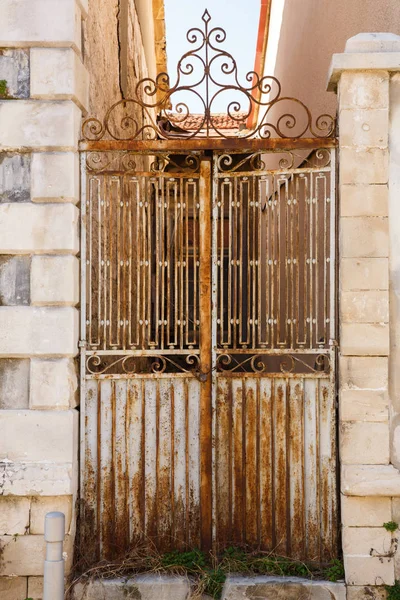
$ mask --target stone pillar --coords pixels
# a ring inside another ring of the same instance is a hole
[[[400,520],[398,501],[400,494],[400,432],[396,434],[397,413],[400,409],[399,367],[400,359],[398,355],[400,290],[400,196],[399,192],[400,108],[399,78],[400,66],[400,37],[390,34],[358,34],[347,41],[344,54],[333,55],[328,89],[338,91],[339,111],[339,289],[340,348],[339,435],[341,474],[342,539],[349,600],[380,597],[378,587],[383,584],[392,585],[400,576],[395,539],[400,532],[391,533],[383,527],[384,523]]]
[[[88,0],[2,0],[0,26],[0,556],[0,598],[17,600],[40,596],[44,554],[44,515],[49,511],[63,511],[66,516],[66,534],[67,570],[71,563],[75,526],[74,515],[78,478],[77,450],[78,446],[77,379],[78,328],[79,214],[79,176],[78,143],[81,118],[88,105],[88,76],[82,61],[82,21],[86,18]]]

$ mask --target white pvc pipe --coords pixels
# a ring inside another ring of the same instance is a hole
[[[64,600],[64,573],[63,544],[65,533],[65,515],[60,512],[51,512],[46,514],[45,520],[44,537],[46,544],[46,556],[44,564],[44,577],[43,600]]]

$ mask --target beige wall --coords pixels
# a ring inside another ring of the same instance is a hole
[[[281,31],[278,48],[275,74],[282,83],[282,94],[298,97],[309,105],[314,116],[326,112],[335,113],[337,100],[334,94],[326,92],[326,84],[330,61],[333,53],[343,52],[346,40],[361,32],[388,32],[400,34],[400,0],[311,0],[285,0]],[[277,23],[271,22],[270,28],[276,27]]]
[[[154,49],[154,39],[151,45],[149,38],[153,31],[152,20],[152,0],[90,0],[88,18],[85,25],[84,44],[85,63],[90,75],[90,93],[89,112],[91,116],[103,117],[110,106],[122,98],[122,93],[126,97],[132,96],[137,81],[156,72],[156,57]],[[142,13],[146,9],[146,22],[151,22],[145,30],[146,35],[142,36],[142,28],[139,22],[138,14],[139,8]]]

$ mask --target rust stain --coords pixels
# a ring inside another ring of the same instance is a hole
[[[211,441],[212,437],[211,372],[212,363],[211,307],[211,252],[210,243],[211,221],[211,161],[203,159],[200,165],[200,196],[202,201],[200,205],[200,269],[199,273],[200,287],[200,313],[202,317],[202,324],[200,330],[200,363],[204,372],[208,374],[206,380],[202,382],[200,402],[200,496],[201,518],[201,539],[203,548],[210,549],[212,545],[212,450]]]
[[[296,383],[290,399],[290,439],[289,476],[293,495],[290,499],[291,503],[292,512],[290,516],[290,529],[291,533],[290,538],[291,545],[290,549],[291,557],[300,558],[304,556],[304,542],[305,538],[304,519],[304,429],[303,411],[304,397],[302,384]]]
[[[256,450],[257,438],[257,400],[255,390],[250,379],[245,384],[246,408],[246,415],[245,419],[246,427],[246,525],[246,543],[253,547],[258,546],[258,535],[259,531],[258,522],[258,479]]]
[[[273,516],[272,483],[272,421],[271,417],[272,393],[272,382],[269,382],[271,387],[261,393],[260,408],[261,415],[260,420],[260,524],[260,545],[262,549],[267,550],[273,548]]]
[[[276,429],[275,444],[275,496],[274,500],[275,506],[276,548],[278,553],[286,556],[287,550],[288,534],[287,511],[288,492],[287,487],[287,472],[286,467],[287,463],[286,448],[286,397],[284,383],[279,383],[276,388],[275,411],[275,425]]]
[[[233,539],[235,543],[240,544],[244,543],[244,525],[245,521],[244,506],[244,497],[242,492],[244,483],[244,476],[243,453],[242,449],[243,445],[243,413],[242,390],[243,382],[239,382],[239,385],[236,385],[232,395],[233,399],[232,420],[233,418],[233,439],[232,443],[233,461],[233,475],[234,479],[233,486],[233,499],[234,503],[233,518]]]
[[[184,140],[175,139],[165,140],[146,140],[118,141],[112,140],[88,141],[81,141],[79,145],[80,151],[110,151],[127,150],[137,153],[153,151],[158,152],[162,151],[166,152],[177,151],[189,153],[196,150],[221,150],[228,151],[239,150],[245,153],[249,153],[259,150],[270,150],[281,149],[285,150],[300,149],[306,149],[331,148],[336,146],[337,142],[336,138],[325,138],[317,139],[313,138],[287,139],[272,138],[268,139],[243,139],[239,138],[221,139],[215,138],[208,139],[196,138],[198,139]]]
[[[229,439],[231,435],[229,419],[230,413],[230,394],[229,392],[230,382],[223,378],[218,378],[217,395],[216,426],[215,469],[215,476],[216,486],[215,493],[216,509],[215,513],[216,525],[216,542],[219,547],[224,548],[231,539],[231,521],[230,516],[231,498],[229,493],[230,489],[230,479],[231,477],[229,459]]]
[[[196,499],[195,494],[192,484],[189,488],[189,505],[187,517],[188,523],[189,534],[188,545],[189,548],[201,548],[200,531],[200,508],[199,504]]]

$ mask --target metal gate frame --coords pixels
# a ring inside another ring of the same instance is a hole
[[[203,147],[221,147],[221,140],[205,140],[144,142],[140,141],[125,143],[81,142],[82,203],[81,209],[81,400],[81,487],[85,479],[85,456],[86,452],[85,437],[86,364],[88,356],[86,342],[86,218],[86,188],[87,154],[91,152],[105,152],[110,149],[125,152],[165,153],[167,145],[169,153],[175,148],[180,153],[198,153],[200,160],[200,195],[202,199],[200,206],[201,217],[200,256],[200,312],[210,317],[202,322],[200,333],[201,394],[200,399],[200,444],[202,448],[200,476],[201,536],[202,548],[212,548],[215,537],[215,478],[215,447],[212,441],[216,436],[216,421],[213,417],[217,404],[217,373],[215,367],[217,360],[217,309],[216,296],[217,228],[216,207],[218,190],[215,152],[213,162]],[[336,248],[335,160],[336,150],[334,140],[294,140],[233,140],[224,140],[222,145],[224,152],[248,153],[263,150],[277,152],[292,150],[328,150],[331,161],[331,213],[330,248]],[[331,280],[330,325],[330,350],[319,350],[319,354],[329,356],[331,395],[335,398],[336,374],[336,278],[336,261],[334,255],[329,267]],[[305,349],[297,350],[292,348],[286,351],[288,355],[316,353],[316,349]],[[284,349],[258,351],[258,354],[286,354]],[[211,231],[212,246],[208,243]]]

